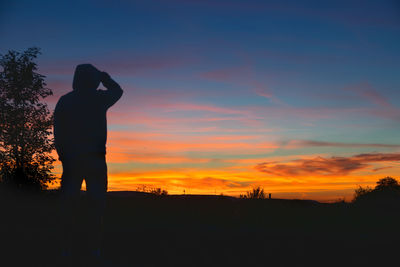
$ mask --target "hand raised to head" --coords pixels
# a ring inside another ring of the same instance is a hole
[[[109,80],[111,78],[109,74],[105,72],[100,72],[100,81],[103,82]]]

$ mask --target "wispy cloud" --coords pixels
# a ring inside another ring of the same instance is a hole
[[[289,106],[277,97],[276,94],[275,95],[271,89],[270,89],[263,83],[255,81],[251,82],[254,86],[254,92],[258,95],[264,97],[268,99],[272,102],[279,105],[287,107]]]
[[[242,87],[246,88],[248,93],[254,93],[259,96],[269,99],[272,103],[285,106],[289,106],[282,101],[281,101],[271,89],[263,82],[259,81],[256,77],[254,67],[247,58],[244,63],[239,63],[242,65],[238,67],[227,67],[201,73],[200,77],[219,82],[223,82],[233,84]]]
[[[189,111],[204,111],[217,113],[228,114],[237,114],[248,115],[250,111],[232,108],[221,107],[213,105],[206,104],[184,103],[171,103],[169,104],[165,104],[163,107],[168,111],[186,110]]]
[[[365,82],[346,87],[343,89],[354,92],[361,97],[370,102],[378,106],[385,108],[393,108],[393,106],[385,96],[373,87],[370,83],[366,82]]]
[[[192,159],[182,156],[190,152],[205,153],[217,153],[221,154],[228,153],[240,153],[242,154],[259,153],[276,150],[280,145],[275,142],[268,141],[258,136],[241,135],[234,136],[205,136],[169,135],[163,136],[157,135],[153,136],[144,134],[136,135],[135,133],[111,131],[109,135],[109,150],[110,160],[114,162],[141,162],[145,161],[150,162],[179,162],[180,159],[182,163],[191,161],[194,162],[207,162],[207,159],[200,159],[198,158]]]
[[[200,77],[210,80],[221,82],[230,82],[228,83],[244,81],[243,80],[243,78],[245,78],[251,75],[251,68],[250,66],[246,64],[236,67],[228,67],[216,69],[200,73]]]
[[[400,144],[388,144],[366,143],[354,143],[332,142],[318,141],[310,140],[291,140],[284,145],[284,148],[290,149],[294,149],[306,147],[333,147],[354,148],[368,148],[372,147],[377,148],[400,148]]]
[[[356,85],[351,86],[344,88],[347,90],[352,91],[359,95],[362,98],[375,105],[375,107],[367,110],[368,113],[375,116],[398,121],[400,120],[400,109],[392,104],[387,97],[374,88],[371,84],[367,83],[361,83]]]
[[[196,61],[197,60],[195,54],[190,54],[189,51],[169,51],[169,53],[150,52],[146,54],[131,53],[133,51],[125,51],[121,50],[110,55],[98,55],[88,56],[84,58],[80,58],[60,59],[52,61],[44,61],[41,63],[40,72],[46,75],[73,75],[76,65],[83,63],[91,63],[101,70],[104,70],[115,75],[133,75],[162,70],[168,70],[188,65]]]
[[[349,157],[331,157],[327,158],[321,157],[317,157],[309,159],[300,159],[287,162],[264,162],[260,163],[255,166],[256,170],[273,175],[290,177],[293,176],[327,176],[346,175],[352,172],[371,167],[373,163],[386,162],[395,162],[400,160],[400,153],[372,153],[368,154],[361,154]]]

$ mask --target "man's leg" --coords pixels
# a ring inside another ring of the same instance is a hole
[[[82,175],[82,170],[79,163],[79,159],[69,159],[62,162],[63,167],[63,171],[61,183],[60,215],[59,217],[60,221],[61,235],[61,243],[62,255],[66,258],[70,258],[72,252],[74,231],[76,227],[76,213],[78,205],[79,195],[83,178]]]
[[[88,228],[89,232],[89,244],[91,252],[94,257],[100,258],[101,248],[102,244],[103,226],[103,217],[105,208],[105,204],[107,187],[107,167],[105,159],[105,155],[95,155],[88,158],[87,163],[88,167],[85,172],[86,176],[85,177],[87,189],[88,199],[90,207],[89,211],[89,224],[90,224]]]

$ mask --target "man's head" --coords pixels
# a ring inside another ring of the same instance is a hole
[[[100,83],[100,77],[101,72],[91,64],[81,64],[76,67],[73,80],[73,90],[86,91],[93,91],[97,89]]]

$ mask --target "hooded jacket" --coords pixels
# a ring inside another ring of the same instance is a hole
[[[76,67],[73,83],[73,91],[61,97],[56,105],[54,113],[54,133],[56,149],[60,160],[87,154],[106,154],[107,128],[106,111],[119,100],[123,92],[120,86],[113,80],[108,75],[101,81],[108,90],[97,90],[102,76],[100,71],[90,64],[81,64]]]

